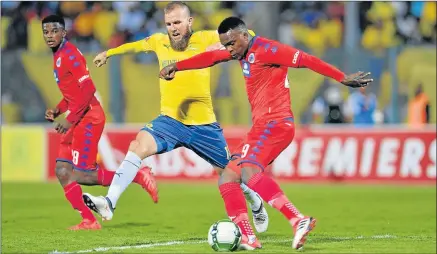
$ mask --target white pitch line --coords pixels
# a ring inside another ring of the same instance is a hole
[[[155,243],[136,245],[119,246],[103,247],[99,247],[92,249],[82,250],[71,252],[67,252],[54,250],[53,252],[49,252],[49,254],[60,254],[81,253],[98,252],[113,251],[129,249],[137,249],[150,248],[162,246],[170,246],[188,244],[186,245],[193,244],[204,244],[208,241],[170,241],[168,242]],[[388,239],[399,238],[393,235],[386,234],[384,235],[376,235],[368,237],[363,236],[349,237],[321,237],[323,238],[342,241],[343,240],[349,240],[372,239]],[[261,242],[268,243],[280,243],[291,242],[291,238],[286,240],[265,240]],[[312,241],[309,238],[308,241]]]

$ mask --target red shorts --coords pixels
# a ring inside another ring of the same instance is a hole
[[[259,121],[254,124],[239,147],[234,152],[232,156],[233,160],[229,164],[230,168],[238,172],[240,168],[244,166],[244,164],[253,164],[249,166],[257,165],[262,171],[277,158],[277,156],[291,144],[295,134],[295,129],[294,120],[291,116],[280,120],[264,121]]]
[[[97,170],[97,162],[96,162],[98,150],[98,144],[104,128],[106,118],[103,110],[100,105],[93,105],[89,111],[84,116],[79,123],[73,126],[64,134],[62,134],[57,161],[62,161],[71,163],[76,170]]]

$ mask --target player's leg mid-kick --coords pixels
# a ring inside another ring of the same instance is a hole
[[[100,225],[92,213],[83,201],[81,185],[95,185],[108,186],[114,177],[115,172],[106,170],[98,167],[96,161],[99,139],[103,131],[104,121],[103,110],[98,106],[89,111],[77,125],[66,133],[62,135],[59,153],[56,164],[56,175],[64,189],[65,195],[75,210],[78,210],[83,218],[83,222],[69,229],[75,230],[92,229],[100,229]],[[154,179],[148,168],[142,168],[136,175],[134,181],[147,190],[151,190],[154,185]],[[157,199],[152,195],[155,200]]]
[[[220,175],[229,162],[230,154],[220,126],[216,123],[203,125],[190,126],[182,123],[168,116],[161,115],[143,128],[138,134],[135,140],[131,142],[128,152],[125,159],[118,169],[106,196],[96,197],[88,193],[84,194],[84,200],[89,207],[101,215],[104,220],[111,220],[113,216],[117,201],[132,180],[142,160],[154,154],[161,154],[171,151],[177,147],[186,147],[192,150],[198,155],[213,165]],[[240,185],[239,176],[228,178],[235,182],[243,201],[240,205],[247,209],[243,194],[240,188],[246,188],[247,198],[253,210],[256,210],[258,217],[264,217],[263,221],[259,223],[261,228],[267,230],[268,218],[267,214],[262,204],[262,200],[258,195],[243,184]]]
[[[241,184],[241,179],[239,173],[233,170],[228,166],[231,155],[227,147],[227,143],[223,135],[223,131],[218,123],[198,126],[190,126],[194,134],[190,140],[189,147],[200,156],[214,165],[219,175],[218,183],[220,193],[223,199],[228,217],[239,226],[242,233],[242,240],[240,246],[241,249],[251,250],[261,248],[261,245],[257,239],[249,222],[247,207],[242,189],[247,188],[246,192],[252,192],[248,194],[249,200],[253,200],[257,199],[257,207],[251,206],[252,209],[258,209],[255,212],[258,217],[264,217],[262,221],[254,216],[254,224],[265,231],[267,229],[268,221],[267,213],[263,206],[262,201],[256,193],[248,188],[245,184]]]
[[[106,197],[101,196],[95,197],[90,194],[86,193],[83,196],[84,200],[88,207],[89,207],[96,212],[101,215],[103,220],[111,220],[118,200],[130,183],[143,179],[147,185],[146,189],[152,197],[156,204],[158,197],[158,190],[156,182],[150,172],[150,170],[146,177],[141,177],[140,175],[143,169],[140,169],[142,160],[152,155],[157,153],[158,146],[153,136],[149,132],[142,130],[136,136],[135,140],[131,141],[128,151],[125,158],[117,170],[109,185],[110,185]]]
[[[290,117],[285,119],[274,121],[259,121],[260,123],[255,123],[238,152],[235,156],[239,158],[234,161],[235,165],[241,169],[241,176],[242,180],[247,186],[255,191],[267,202],[274,208],[283,214],[293,227],[294,233],[294,237],[292,247],[296,249],[302,248],[306,240],[306,236],[315,226],[316,221],[314,218],[302,215],[295,206],[291,203],[278,184],[270,177],[264,173],[264,168],[268,166],[292,141],[294,136],[294,119]]]

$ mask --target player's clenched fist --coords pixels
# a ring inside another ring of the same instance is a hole
[[[163,68],[160,72],[160,77],[161,79],[170,80],[174,79],[175,75],[176,71],[177,73],[177,68],[175,63],[173,63]]]
[[[107,51],[105,51],[100,53],[94,58],[93,63],[98,67],[104,66],[102,65],[106,64],[107,60]]]
[[[69,121],[64,118],[62,119],[56,120],[55,125],[55,130],[60,134],[64,134],[70,129],[72,125]]]
[[[45,119],[50,122],[53,122],[55,119],[59,114],[59,109],[55,108],[56,109],[47,109],[45,112]]]

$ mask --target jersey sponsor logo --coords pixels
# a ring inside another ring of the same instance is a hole
[[[56,66],[59,68],[61,65],[61,57],[58,57],[57,61],[56,59]]]
[[[296,64],[300,53],[300,51],[298,51],[294,54],[292,62],[294,64]]]
[[[254,63],[255,61],[255,57],[254,53],[251,53],[248,58],[248,62],[250,63]]]
[[[177,62],[179,60],[175,60],[173,59],[171,60],[163,60],[161,63],[161,64],[163,68],[169,65]]]
[[[82,76],[78,81],[80,83],[89,78],[89,77],[88,73],[87,75]]]
[[[247,77],[250,77],[250,63],[246,62],[247,61],[242,61],[243,75]]]
[[[58,73],[57,70],[54,70],[54,76],[56,83],[60,84],[59,83]]]

